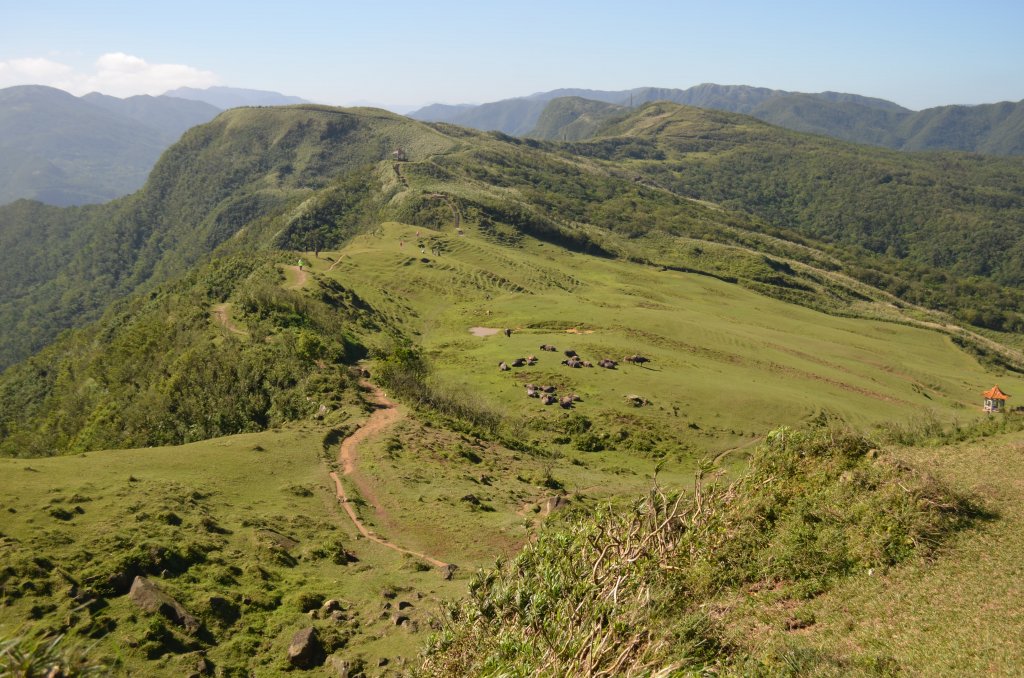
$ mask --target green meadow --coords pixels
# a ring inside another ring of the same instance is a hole
[[[993,373],[955,345],[948,334],[913,326],[911,316],[896,317],[894,322],[830,315],[779,301],[711,277],[577,254],[526,238],[511,248],[467,227],[465,236],[389,222],[372,235],[358,236],[348,248],[313,259],[313,270],[351,288],[376,307],[402,321],[428,357],[440,384],[521,421],[531,440],[550,445],[543,433],[557,430],[569,413],[526,397],[523,383],[549,384],[582,397],[572,411],[592,420],[597,430],[610,435],[650,433],[691,457],[737,449],[779,423],[794,424],[823,416],[838,418],[863,431],[883,422],[912,420],[928,413],[938,419],[967,421],[979,417],[982,391],[997,381],[1010,394],[1022,383],[1018,375]],[[604,357],[620,361],[617,370],[561,366],[566,348],[595,364]],[[531,355],[538,357],[536,365],[500,372],[497,365]],[[514,334],[473,335],[471,328],[512,329]],[[652,360],[643,366],[627,364],[621,358],[637,353]],[[634,407],[623,396],[636,394],[650,401],[648,406]],[[542,343],[558,347],[556,354],[539,350]]]

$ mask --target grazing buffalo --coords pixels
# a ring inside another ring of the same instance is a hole
[[[498,367],[500,371],[507,371],[510,369],[508,365],[508,364],[503,361],[499,362]]]
[[[645,363],[650,362],[650,359],[638,354],[633,354],[635,355],[626,356],[622,359],[626,362],[637,364],[641,365]]]
[[[512,336],[513,331],[511,328],[505,328],[504,330],[504,334],[507,338]]]
[[[522,367],[526,365],[526,358],[516,358],[511,363],[512,367]]]

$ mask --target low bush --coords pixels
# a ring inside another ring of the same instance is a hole
[[[980,509],[933,480],[882,454],[867,439],[825,427],[801,432],[784,428],[771,432],[752,460],[749,472],[733,483],[705,482],[704,471],[698,474],[693,495],[668,495],[657,488],[624,511],[607,507],[564,528],[544,531],[515,557],[477,575],[470,581],[468,601],[446,607],[444,628],[430,640],[420,672],[424,675],[658,675],[740,664],[746,659],[731,655],[709,610],[726,599],[770,589],[776,598],[810,596],[860,569],[893,567],[910,558],[927,556],[952,531],[968,525]]]

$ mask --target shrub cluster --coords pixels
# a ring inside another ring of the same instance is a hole
[[[563,529],[545,531],[513,559],[477,575],[470,584],[468,601],[447,608],[444,628],[430,640],[421,670],[423,675],[451,675],[458,672],[481,675],[663,675],[679,670],[699,670],[734,662],[708,610],[714,602],[752,590],[770,588],[787,596],[807,596],[823,591],[838,578],[869,568],[882,568],[927,555],[948,533],[967,524],[978,511],[971,503],[932,480],[881,454],[862,437],[824,428],[808,431],[782,429],[772,432],[753,459],[749,473],[733,483],[706,482],[700,473],[693,495],[670,495],[656,489],[623,512],[606,508]]]

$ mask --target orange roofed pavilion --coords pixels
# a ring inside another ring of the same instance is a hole
[[[994,385],[992,388],[982,394],[985,398],[984,407],[984,412],[1000,412],[1004,411],[1006,401],[1010,396],[1004,393],[999,389],[998,385]]]

